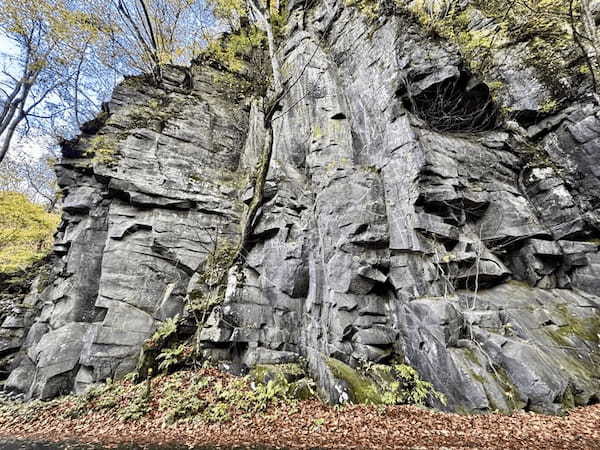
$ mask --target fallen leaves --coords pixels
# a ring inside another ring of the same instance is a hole
[[[153,407],[149,414],[135,421],[121,421],[115,409],[105,409],[69,419],[64,413],[71,405],[66,401],[53,403],[41,408],[29,410],[26,419],[17,414],[0,414],[0,437],[15,439],[46,440],[74,440],[86,443],[101,443],[106,446],[124,443],[149,444],[175,443],[186,446],[216,445],[221,446],[265,445],[271,447],[300,448],[379,449],[406,447],[487,448],[519,449],[526,448],[578,449],[600,448],[600,404],[576,409],[566,416],[547,416],[523,412],[510,415],[493,414],[470,416],[443,413],[412,406],[376,406],[352,405],[341,408],[333,408],[314,399],[294,404],[280,404],[255,415],[233,414],[230,422],[210,423],[200,420],[179,422],[166,426],[159,407]],[[161,391],[159,383],[169,381],[157,379],[154,391],[157,397]],[[229,375],[210,372],[212,376],[226,379]],[[152,405],[158,405],[160,398],[155,398]]]

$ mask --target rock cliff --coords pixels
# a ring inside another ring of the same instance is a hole
[[[556,92],[543,76],[523,63],[521,45],[507,46],[494,68],[503,76],[502,94],[493,99],[489,86],[470,73],[454,44],[428,33],[411,15],[391,9],[374,20],[340,1],[326,0],[312,6],[291,2],[286,35],[278,51],[286,94],[273,118],[273,151],[261,207],[254,223],[251,248],[229,272],[225,295],[196,332],[190,319],[185,326],[204,356],[237,373],[259,364],[305,363],[326,401],[359,400],[360,371],[369,364],[405,361],[448,398],[446,409],[467,412],[522,409],[553,413],[600,400],[600,112],[583,81],[553,113],[544,107]],[[187,68],[170,67],[160,89],[138,77],[122,82],[99,118],[84,127],[82,137],[63,144],[63,159],[57,168],[64,209],[49,280],[39,280],[18,309],[4,320],[0,333],[0,354],[10,356],[13,369],[4,386],[32,397],[47,398],[133,371],[143,344],[168,317],[184,317],[210,254],[239,237],[239,225],[252,194],[253,168],[259,163],[264,139],[261,102],[219,82],[220,70],[199,63]],[[510,108],[516,120],[499,125],[502,108]]]

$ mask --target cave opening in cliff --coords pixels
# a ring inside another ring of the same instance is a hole
[[[489,88],[484,84],[474,79],[470,74],[463,72],[459,77],[446,79],[438,83],[433,84],[420,91],[414,87],[415,81],[407,82],[396,94],[401,97],[405,108],[424,122],[434,131],[449,133],[468,133],[488,131],[495,128],[498,120],[498,108],[493,100]]]

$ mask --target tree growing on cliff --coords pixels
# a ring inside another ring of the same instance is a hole
[[[256,215],[263,200],[264,188],[272,157],[273,143],[273,117],[287,91],[285,90],[280,77],[280,66],[276,50],[274,24],[276,17],[280,14],[279,3],[274,3],[269,0],[246,0],[245,12],[249,17],[254,19],[258,25],[266,34],[272,77],[272,85],[266,90],[267,94],[263,99],[264,127],[266,131],[262,150],[255,173],[254,195],[249,204],[242,222],[241,234],[236,257],[232,260],[235,262],[246,253],[248,243]]]

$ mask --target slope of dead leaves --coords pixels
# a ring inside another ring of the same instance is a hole
[[[548,416],[530,413],[472,415],[448,414],[411,406],[381,407],[377,406],[351,405],[335,408],[314,400],[298,402],[279,402],[272,404],[264,411],[254,414],[241,414],[233,404],[230,410],[231,420],[213,423],[193,418],[167,425],[160,407],[161,383],[168,382],[168,377],[158,377],[153,383],[149,413],[136,420],[124,420],[117,414],[118,404],[109,408],[99,409],[93,407],[75,416],[70,413],[77,401],[72,397],[18,413],[13,405],[0,407],[0,439],[22,439],[46,441],[76,441],[86,443],[96,443],[109,447],[121,444],[152,445],[182,445],[191,447],[209,445],[229,447],[263,446],[277,448],[332,448],[349,449],[436,448],[585,449],[600,448],[600,404],[572,410],[567,416]],[[230,376],[208,368],[212,380],[226,383]],[[126,389],[135,390],[134,386],[123,382]],[[132,400],[123,394],[122,402],[127,403]]]

